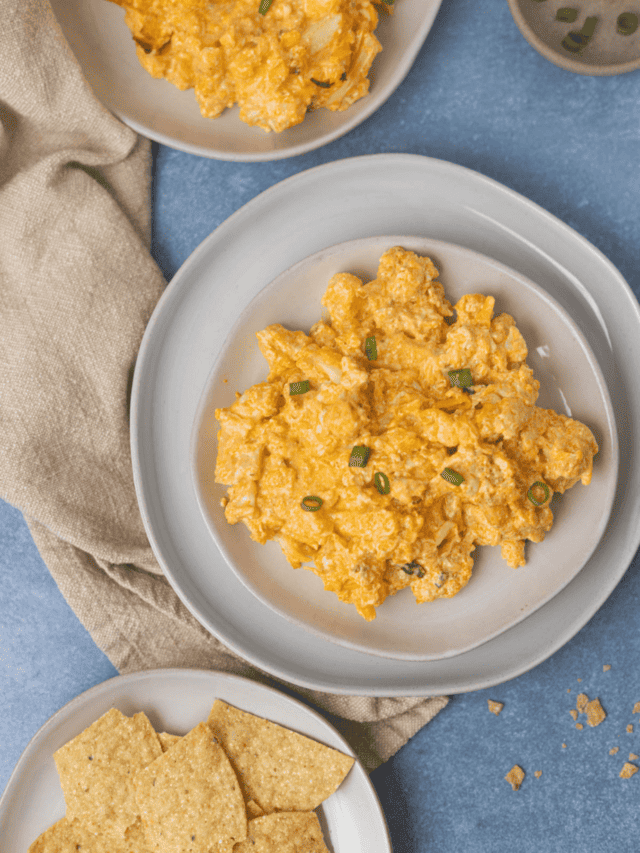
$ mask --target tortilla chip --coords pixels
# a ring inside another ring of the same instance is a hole
[[[77,853],[78,849],[78,839],[71,822],[66,818],[62,818],[47,829],[29,846],[28,853]]]
[[[182,738],[179,736],[163,732],[158,734],[158,738],[161,745],[162,751],[165,752],[178,741]]]
[[[65,817],[46,830],[29,848],[28,853],[92,853],[147,853],[147,849],[141,822],[139,818],[132,826],[128,828],[122,838],[104,838],[89,831],[76,819],[70,820]]]
[[[54,756],[67,808],[67,818],[80,820],[89,831],[123,839],[125,830],[135,822],[138,814],[133,785],[135,775],[162,753],[158,738],[146,715],[141,712],[129,718],[113,707],[80,734],[55,752]]]
[[[355,762],[352,757],[284,727],[231,706],[220,700],[215,701],[207,721],[215,736],[219,739],[237,774],[245,801],[255,800],[266,813],[276,811],[311,811],[336,790]]]
[[[231,851],[234,844],[247,838],[247,823],[244,801],[234,772],[225,753],[205,723],[200,723],[151,764],[136,777],[136,799],[143,821],[149,851],[168,853],[211,853],[215,851]]]
[[[625,762],[619,774],[620,778],[630,778],[637,773],[639,768],[635,765],[628,762]]]
[[[233,853],[329,853],[323,839],[322,831],[315,812],[280,812],[249,820],[247,839],[234,847]]]
[[[503,708],[505,704],[492,700],[487,700],[488,704],[488,708],[490,712],[496,715],[499,715]]]
[[[248,818],[256,818],[264,815],[264,810],[253,800],[249,800],[246,804],[246,809]]]

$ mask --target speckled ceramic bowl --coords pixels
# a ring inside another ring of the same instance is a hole
[[[517,25],[528,42],[549,61],[567,70],[586,75],[614,75],[640,69],[640,0],[507,0]]]

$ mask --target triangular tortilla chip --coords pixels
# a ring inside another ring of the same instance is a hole
[[[143,821],[147,844],[151,851],[166,853],[210,853],[214,851],[230,851],[235,843],[246,839],[247,822],[244,802],[236,776],[220,744],[216,742],[209,727],[203,721],[136,776],[136,799]]]
[[[216,699],[207,721],[215,736],[220,741],[236,772],[246,801],[254,800],[267,814],[274,811],[311,811],[336,790],[354,763],[352,757],[284,727],[229,705]]]

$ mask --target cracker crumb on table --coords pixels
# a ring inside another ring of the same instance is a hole
[[[619,774],[620,778],[630,778],[637,773],[639,768],[635,765],[629,762],[625,762]]]
[[[520,766],[516,764],[511,769],[504,778],[511,784],[513,790],[518,790],[523,782],[525,776],[525,772]]]
[[[488,700],[488,707],[489,711],[497,716],[502,710],[505,704],[492,700]]]
[[[587,719],[587,723],[590,727],[594,727],[598,725],[606,718],[606,714],[598,698],[596,698],[587,703],[586,709]]]

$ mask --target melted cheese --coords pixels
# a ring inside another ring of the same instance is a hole
[[[302,122],[308,110],[325,107],[331,110],[344,110],[368,92],[370,67],[381,46],[374,34],[379,17],[371,0],[274,0],[265,15],[258,13],[260,0],[112,0],[126,10],[125,19],[136,43],[139,62],[154,78],[165,78],[182,90],[193,88],[203,117],[214,118],[238,102],[242,121],[265,130],[278,132]]]
[[[525,563],[525,541],[540,542],[553,524],[550,495],[590,480],[597,443],[587,425],[536,405],[539,383],[526,363],[527,347],[511,315],[494,315],[494,298],[478,294],[465,295],[451,307],[431,260],[396,247],[382,255],[376,279],[366,284],[352,274],[334,275],[322,300],[329,318],[314,325],[308,334],[273,325],[258,333],[258,344],[270,368],[267,380],[248,389],[230,407],[215,410],[221,424],[215,481],[229,486],[225,514],[230,523],[244,522],[255,541],[277,540],[292,566],[311,568],[342,601],[352,603],[367,621],[387,597],[409,585],[419,603],[457,594],[470,579],[476,545],[499,546],[506,563],[515,568]],[[536,507],[526,495],[536,481],[548,485],[549,500]],[[366,446],[371,452],[365,468],[349,466],[350,453],[355,445]],[[454,387],[448,371],[470,369],[472,389]],[[288,384],[306,379],[311,384],[307,393],[290,396]],[[309,494],[322,499],[319,511],[305,511],[300,503]],[[377,341],[377,359],[368,360],[363,343],[372,335]],[[388,495],[376,489],[375,472],[382,472],[390,480]],[[465,478],[458,486],[441,477],[446,467]]]

